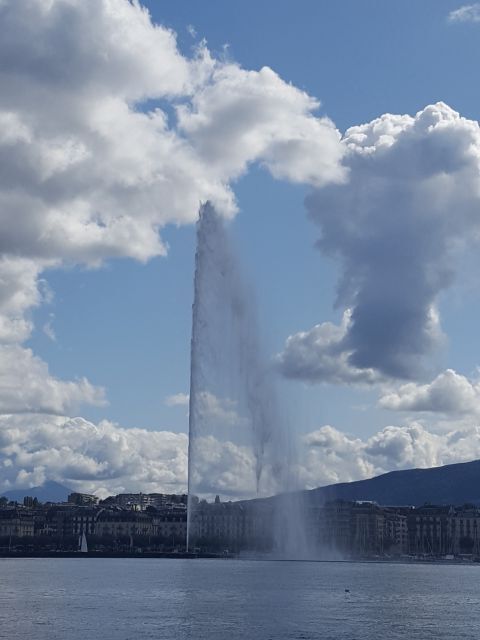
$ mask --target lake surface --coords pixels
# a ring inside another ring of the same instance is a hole
[[[406,638],[410,640],[480,638],[480,566],[325,563],[215,560],[121,559],[0,559],[0,638],[11,640],[238,640],[369,640]]]

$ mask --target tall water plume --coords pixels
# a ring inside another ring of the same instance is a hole
[[[273,383],[273,373],[263,355],[258,330],[254,295],[242,276],[238,261],[231,245],[225,225],[210,203],[201,206],[198,224],[192,321],[189,426],[187,544],[192,542],[192,524],[199,499],[211,499],[216,495],[233,500],[288,493],[272,501],[272,528],[276,533],[275,545],[289,555],[293,555],[292,548],[302,546],[304,534],[297,501],[289,494],[295,487],[294,477],[295,457],[285,420],[285,414],[280,410]]]

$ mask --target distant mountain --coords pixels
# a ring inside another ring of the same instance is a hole
[[[48,481],[44,483],[44,485],[35,487],[8,491],[2,494],[11,501],[16,501],[22,504],[24,496],[30,496],[38,499],[39,502],[62,502],[67,500],[67,496],[72,492],[72,490],[54,481]]]
[[[348,500],[369,500],[385,506],[391,505],[400,506],[419,506],[429,503],[439,505],[451,504],[458,505],[469,503],[480,505],[480,459],[471,462],[454,464],[426,469],[414,469],[390,472],[370,479],[346,483],[341,483],[318,488],[305,492],[308,498],[315,503],[321,503],[327,500],[339,499]]]

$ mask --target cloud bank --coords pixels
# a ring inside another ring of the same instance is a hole
[[[96,425],[82,418],[66,418],[61,416],[26,414],[0,416],[0,494],[12,487],[27,487],[41,484],[48,479],[53,479],[71,488],[96,493],[101,496],[131,491],[178,493],[187,492],[187,460],[188,438],[187,434],[131,428],[126,429],[105,420]],[[211,436],[199,439],[197,474],[199,474],[198,486],[202,493],[212,495],[220,492],[224,497],[233,498],[252,497],[255,493],[255,458],[252,450],[229,441],[221,441]]]
[[[47,479],[53,479],[79,491],[94,492],[101,496],[131,491],[178,493],[186,492],[188,439],[187,434],[131,428],[126,429],[105,420],[97,425],[83,419],[46,415],[0,415],[0,493],[14,487],[25,488],[41,484]],[[419,422],[402,426],[388,426],[364,440],[345,433],[331,426],[324,426],[304,436],[296,470],[301,484],[308,488],[332,483],[366,478],[395,469],[436,466],[480,457],[480,427],[452,429],[443,434],[431,433]],[[199,475],[198,486],[203,493],[211,496],[220,493],[225,500],[255,496],[255,457],[251,448],[209,436],[199,441],[199,457],[196,471]],[[271,469],[265,469],[271,480],[265,488],[273,494],[276,488]]]
[[[25,487],[38,485],[49,479],[57,480],[69,487],[87,491],[95,491],[104,496],[112,493],[132,490],[156,491],[160,488],[169,493],[184,490],[186,485],[187,453],[187,436],[166,431],[149,431],[141,429],[123,429],[105,420],[97,425],[80,418],[31,415],[0,416],[0,459],[1,477],[0,492],[12,487]]]
[[[459,462],[469,461],[480,457],[480,428],[472,426],[460,429],[451,428],[448,432],[442,434],[432,433],[417,421],[405,426],[388,426],[364,440],[347,434],[331,426],[325,426],[304,436],[304,460],[301,470],[304,485],[311,488],[326,484],[357,480],[371,477],[393,470],[419,467],[426,468]]]

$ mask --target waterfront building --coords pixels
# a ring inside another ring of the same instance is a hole
[[[160,538],[163,538],[169,541],[173,547],[185,544],[187,531],[187,514],[185,509],[180,510],[165,510],[158,513],[152,513],[152,517],[153,535]]]
[[[393,545],[391,540],[400,541],[404,534],[403,527],[406,527],[406,520],[402,520],[393,513],[388,513],[374,502],[368,501],[354,501],[334,500],[326,502],[321,508],[310,510],[310,518],[314,518],[309,524],[310,539],[314,541],[319,550],[337,552],[349,555],[362,556],[379,555],[385,552],[385,545],[389,548]],[[315,527],[318,528],[315,536]]]
[[[229,502],[223,503],[218,501],[212,504],[202,500],[194,509],[191,530],[192,538],[199,547],[225,550],[226,549],[237,551],[244,549],[252,549],[264,550],[271,547],[272,541],[272,507],[265,501],[254,502],[250,504],[239,502]]]
[[[71,514],[72,535],[77,536],[84,534],[88,536],[96,533],[96,523],[103,510],[87,507],[81,507],[74,510]]]
[[[392,508],[384,508],[384,539],[383,548],[384,552],[393,555],[402,555],[407,554],[409,550],[408,527],[407,514],[411,508]]]
[[[138,512],[126,510],[112,510],[102,509],[97,517],[94,531],[97,536],[104,536],[118,538],[135,535],[142,536],[151,536],[154,534],[153,527],[153,520],[150,514],[142,512]]]
[[[480,510],[476,507],[472,505],[466,505],[463,507],[454,511],[456,512],[450,516],[450,537],[452,544],[452,548],[451,553],[461,555],[472,555],[478,557],[480,556]]]
[[[272,551],[284,541],[294,545],[292,536],[299,535],[298,544],[303,546],[307,537],[307,549],[338,553],[345,557],[389,557],[406,554],[422,557],[462,556],[473,559],[480,558],[480,508],[474,505],[452,506],[425,505],[421,507],[382,507],[373,502],[334,500],[321,505],[305,503],[292,505],[276,498],[222,503],[218,497],[213,503],[196,502],[191,521],[191,547],[213,552]],[[186,539],[187,519],[186,496],[173,496],[165,494],[121,494],[119,500],[125,506],[118,506],[111,499],[88,505],[89,494],[71,494],[69,503],[43,505],[27,499],[23,505],[4,502],[0,507],[0,536],[3,546],[11,544],[5,538],[25,539],[24,545],[35,548],[68,550],[77,548],[79,535],[85,534],[100,550],[132,547],[157,550],[183,547]]]
[[[34,521],[33,514],[26,510],[14,508],[8,508],[4,509],[0,509],[0,538],[5,537],[34,537]]]
[[[73,528],[73,519],[76,508],[73,504],[58,504],[50,506],[47,510],[44,518],[39,518],[39,525],[43,520],[43,529],[42,534],[58,538],[66,538],[74,535]]]
[[[454,507],[448,506],[427,505],[411,510],[408,515],[409,553],[416,555],[435,555],[440,556],[454,553],[453,544],[452,528],[455,515]]]
[[[67,499],[69,503],[79,506],[89,506],[98,505],[99,499],[96,495],[88,494],[74,492],[69,494]]]
[[[384,551],[385,516],[382,508],[375,503],[366,501],[355,502],[352,507],[352,517],[353,541],[352,550],[354,554],[362,556],[375,555],[381,555]]]
[[[316,517],[318,528],[318,532],[316,539],[318,546],[322,549],[333,551],[346,552],[351,552],[352,548],[352,543],[355,534],[352,510],[354,503],[349,501],[339,500],[326,502],[325,505],[316,512]]]

